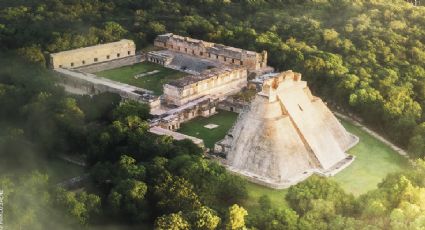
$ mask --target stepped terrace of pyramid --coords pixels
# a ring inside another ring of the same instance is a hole
[[[257,183],[274,188],[286,188],[303,180],[314,173],[326,176],[332,176],[346,167],[353,161],[355,157],[344,153],[358,142],[358,138],[347,132],[321,99],[312,95],[305,81],[301,81],[301,74],[290,71],[286,71],[264,81],[262,88],[245,112],[241,113],[237,121],[226,137],[215,145],[215,152],[224,157],[222,161],[229,170],[242,175]]]

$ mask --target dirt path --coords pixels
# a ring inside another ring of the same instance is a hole
[[[372,130],[368,128],[362,124],[352,118],[338,112],[334,111],[333,112],[336,116],[345,120],[349,121],[371,135],[377,139],[381,141],[387,145],[392,149],[398,153],[402,156],[408,158],[408,153],[403,149],[397,146],[379,134]]]

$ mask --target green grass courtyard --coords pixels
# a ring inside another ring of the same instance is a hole
[[[403,157],[386,145],[358,127],[346,121],[341,121],[346,129],[360,138],[360,142],[348,152],[356,157],[355,161],[348,167],[330,179],[338,182],[347,192],[357,196],[376,188],[378,184],[384,179],[387,174],[401,171],[409,168],[409,164],[407,159]],[[237,114],[225,111],[219,111],[219,113],[208,118],[198,118],[183,124],[179,132],[203,139],[207,147],[212,147],[216,141],[221,140],[232,126],[237,117]],[[247,188],[248,188],[249,198],[244,204],[245,208],[252,209],[258,207],[257,199],[263,195],[268,195],[275,206],[287,205],[284,198],[287,190],[276,190],[268,188],[249,182]],[[208,124],[216,124],[220,126],[211,130],[203,127]]]
[[[126,66],[114,69],[97,72],[96,75],[101,77],[131,85],[153,91],[157,95],[161,95],[163,92],[163,85],[173,80],[175,80],[187,75],[186,73],[167,68],[157,64],[148,62],[142,62],[130,66]],[[147,75],[136,78],[135,76],[139,74],[145,74]],[[152,74],[148,74],[147,73],[154,71],[156,72]]]
[[[187,123],[183,123],[178,131],[184,134],[202,139],[206,147],[210,148],[214,147],[214,144],[218,141],[224,138],[224,137],[237,119],[238,114],[231,112],[219,110],[217,114],[207,118],[203,117],[199,117],[194,119]],[[213,129],[209,129],[204,127],[204,126],[210,124],[215,124],[219,126]]]
[[[346,191],[358,195],[362,194],[370,190],[377,188],[377,185],[387,174],[401,171],[409,168],[409,163],[407,159],[399,155],[398,153],[382,142],[378,140],[360,128],[346,121],[342,121],[342,123],[347,130],[360,138],[360,142],[348,152],[357,157],[351,165],[336,175],[332,179],[336,180]]]

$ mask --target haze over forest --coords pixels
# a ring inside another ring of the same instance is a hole
[[[425,228],[425,41],[425,7],[400,0],[141,0],[0,0],[0,189],[5,191],[4,222],[6,229],[94,229],[108,226],[112,229],[415,229]],[[360,195],[353,195],[332,179],[315,176],[289,189],[279,198],[284,205],[275,205],[267,194],[254,201],[250,195],[250,183],[238,176],[229,173],[220,165],[203,157],[201,149],[190,141],[176,141],[168,137],[154,135],[148,132],[149,107],[132,101],[123,102],[118,94],[104,93],[92,97],[68,94],[57,84],[57,77],[48,67],[48,54],[123,39],[134,39],[138,49],[150,50],[154,37],[167,32],[256,51],[268,50],[270,65],[281,72],[289,69],[302,73],[312,90],[332,107],[356,117],[366,125],[408,152],[411,165],[406,170],[388,175],[376,188]],[[89,175],[83,189],[67,190],[56,185],[74,175]],[[63,155],[88,161],[85,168],[71,167],[58,160]]]

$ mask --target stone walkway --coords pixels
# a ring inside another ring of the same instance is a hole
[[[59,155],[59,158],[65,161],[78,166],[85,167],[86,167],[86,163],[82,160],[78,160],[74,158],[72,158],[66,155],[62,154],[63,155]]]
[[[158,70],[154,70],[149,72],[148,72],[135,75],[134,78],[136,79],[146,76],[152,75],[161,72]]]
[[[408,158],[408,153],[403,149],[397,146],[391,142],[389,141],[381,135],[370,129],[365,126],[352,118],[338,112],[334,111],[332,112],[338,117],[349,121],[355,125],[359,127],[366,132],[382,142],[387,145],[392,149],[398,153],[402,156]]]
[[[84,175],[77,176],[63,181],[57,184],[57,186],[65,188],[67,190],[72,190],[77,189],[83,187],[83,183],[89,178],[89,174],[82,174]]]

